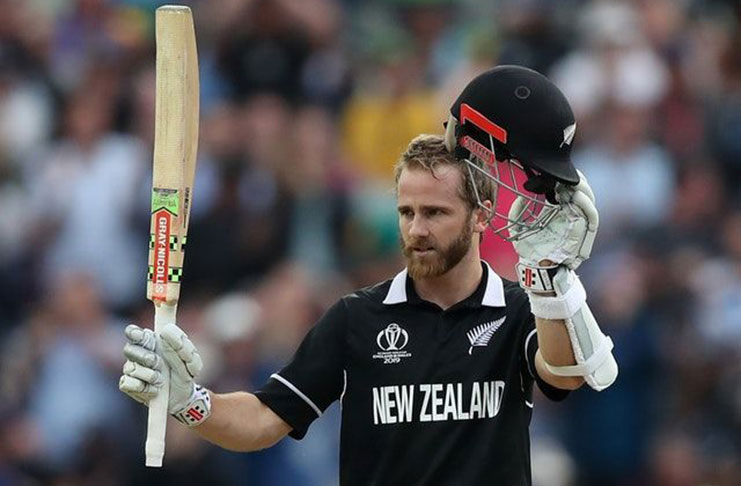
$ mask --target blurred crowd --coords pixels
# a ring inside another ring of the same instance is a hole
[[[741,11],[738,1],[704,0],[202,0],[193,2],[200,59],[201,123],[199,158],[179,320],[202,352],[206,366],[201,382],[219,391],[253,390],[285,362],[314,321],[341,293],[391,277],[401,267],[391,167],[410,139],[420,133],[441,133],[449,105],[468,80],[495,64],[518,63],[547,74],[563,89],[578,115],[574,163],[589,177],[602,221],[593,257],[580,268],[595,316],[614,342],[621,373],[615,385],[600,394],[584,388],[559,405],[537,400],[532,429],[534,483],[539,486],[595,485],[728,486],[741,484]],[[0,0],[0,486],[35,484],[125,485],[166,484],[336,485],[339,414],[335,405],[300,443],[287,438],[274,448],[254,454],[233,454],[211,446],[177,424],[170,424],[164,470],[143,468],[146,410],[117,391],[125,323],[150,324],[154,310],[145,297],[154,103],[154,9],[165,2],[150,0]],[[486,257],[503,276],[512,278],[513,249],[488,239]]]

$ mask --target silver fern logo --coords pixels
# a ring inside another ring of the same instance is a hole
[[[575,135],[576,127],[576,123],[570,125],[563,130],[563,140],[559,147],[561,148],[565,145],[571,145],[572,142]]]
[[[471,355],[474,347],[486,347],[494,333],[498,330],[504,322],[506,318],[506,316],[497,320],[482,324],[474,328],[467,333],[467,336],[471,345],[468,354]]]

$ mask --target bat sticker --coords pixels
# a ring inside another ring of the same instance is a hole
[[[153,285],[152,299],[163,301],[167,298],[167,282],[180,282],[170,278],[171,273],[169,268],[172,239],[171,231],[174,223],[173,219],[177,217],[179,206],[178,190],[174,189],[153,188],[152,199],[152,205],[154,228],[154,242],[153,271],[150,278]]]

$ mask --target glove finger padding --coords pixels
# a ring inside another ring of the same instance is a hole
[[[575,207],[579,210],[586,221],[588,227],[591,231],[596,232],[599,224],[599,216],[593,201],[583,192],[579,191],[575,191],[571,201]]]
[[[158,392],[157,388],[135,377],[124,374],[119,378],[119,390],[141,403],[147,405],[151,399],[155,397]]]
[[[526,209],[527,204],[527,200],[522,196],[517,196],[513,202],[509,210],[508,215],[508,219],[511,221],[519,221],[523,213]],[[517,224],[512,224],[508,230],[512,238],[516,237],[520,232],[522,228]]]
[[[511,220],[519,220],[522,214],[526,207],[528,200],[522,196],[517,196],[513,202],[508,213],[508,218]]]
[[[591,201],[593,203],[597,203],[592,189],[583,173],[577,169],[577,172],[579,176],[580,181],[575,188],[578,191],[585,193]]]
[[[163,367],[163,363],[160,357],[155,352],[136,344],[128,343],[124,346],[123,352],[124,356],[129,360],[145,367],[156,370],[161,371]]]
[[[180,328],[174,325],[169,325],[164,328],[160,334],[160,337],[165,346],[162,351],[169,354],[171,350],[178,359],[173,362],[179,361],[182,364],[184,371],[194,378],[199,374],[203,366],[200,355],[190,339]],[[172,360],[168,359],[168,363]],[[171,363],[171,365],[178,363]]]
[[[588,259],[591,254],[592,248],[599,224],[599,216],[596,208],[594,204],[584,192],[578,191],[574,194],[573,202],[583,213],[586,219],[587,225],[579,250],[578,256],[582,261]]]
[[[128,341],[133,344],[141,346],[151,351],[155,351],[156,345],[156,338],[154,332],[150,329],[145,329],[130,323],[125,329],[124,333]]]
[[[159,371],[146,367],[134,362],[128,360],[124,363],[123,370],[123,374],[140,380],[147,384],[153,385],[157,387],[161,386],[163,382],[162,375]]]

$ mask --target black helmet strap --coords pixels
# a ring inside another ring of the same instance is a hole
[[[557,201],[555,197],[555,189],[557,181],[554,177],[544,174],[539,174],[527,167],[523,166],[523,168],[528,178],[523,185],[526,190],[536,194],[544,194],[549,203],[557,204]]]

